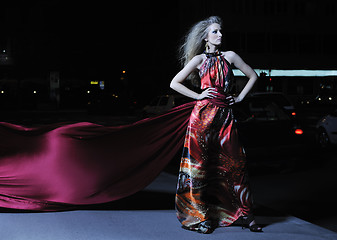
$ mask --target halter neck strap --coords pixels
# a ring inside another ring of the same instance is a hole
[[[209,53],[205,51],[204,53],[208,59],[209,58],[219,56],[223,55],[220,53],[222,52],[217,51],[212,53]]]

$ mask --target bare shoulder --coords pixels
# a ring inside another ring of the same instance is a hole
[[[191,59],[190,63],[194,65],[193,66],[197,68],[197,69],[201,69],[200,68],[206,58],[205,54],[200,54],[195,56]]]
[[[194,61],[197,65],[198,63],[198,65],[202,63],[206,57],[205,54],[201,54],[194,56],[191,61]]]
[[[226,59],[229,63],[234,63],[236,58],[240,57],[239,56],[238,54],[233,51],[225,51],[227,52],[222,52],[222,54]]]

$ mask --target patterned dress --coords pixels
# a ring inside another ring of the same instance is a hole
[[[212,87],[217,89],[217,97],[213,99],[204,99],[197,102],[191,114],[185,139],[183,152],[180,167],[176,196],[176,205],[177,217],[184,227],[195,231],[200,223],[209,219],[218,226],[227,226],[231,224],[241,216],[248,215],[252,206],[249,188],[247,181],[245,172],[246,166],[246,159],[244,151],[238,140],[238,135],[232,110],[226,99],[233,85],[233,73],[230,65],[224,57],[220,54],[207,54],[207,57],[200,69],[199,73],[201,80],[201,89]]]

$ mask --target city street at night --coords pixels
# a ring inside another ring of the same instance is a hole
[[[179,239],[238,240],[337,240],[337,212],[335,208],[337,187],[337,35],[334,30],[337,19],[337,0],[185,0],[155,1],[151,0],[114,2],[92,1],[32,0],[28,1],[12,0],[0,2],[0,238],[8,240],[137,240]]]

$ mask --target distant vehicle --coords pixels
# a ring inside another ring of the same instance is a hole
[[[294,118],[297,114],[296,110],[293,104],[285,97],[283,93],[277,92],[255,92],[250,94],[250,96],[257,98],[261,98],[266,100],[275,102],[276,104],[284,109],[284,111],[288,113],[288,115]]]
[[[323,148],[327,148],[331,146],[333,144],[337,144],[337,109],[335,109],[332,113],[325,116],[321,119],[318,122],[316,126],[316,135],[317,143]]]
[[[256,152],[259,154],[268,153],[276,154],[285,150],[289,150],[291,149],[297,151],[299,147],[304,146],[303,141],[303,131],[295,119],[287,113],[286,109],[293,110],[290,105],[285,105],[287,104],[280,95],[270,94],[252,94],[246,97],[242,102],[234,105],[234,115],[237,120],[240,138],[248,153]]]
[[[143,108],[143,115],[146,116],[151,116],[159,114],[169,110],[174,107],[177,106],[181,105],[190,101],[191,101],[191,99],[181,95],[175,94],[173,95],[166,95],[158,96],[155,98],[147,105]]]

